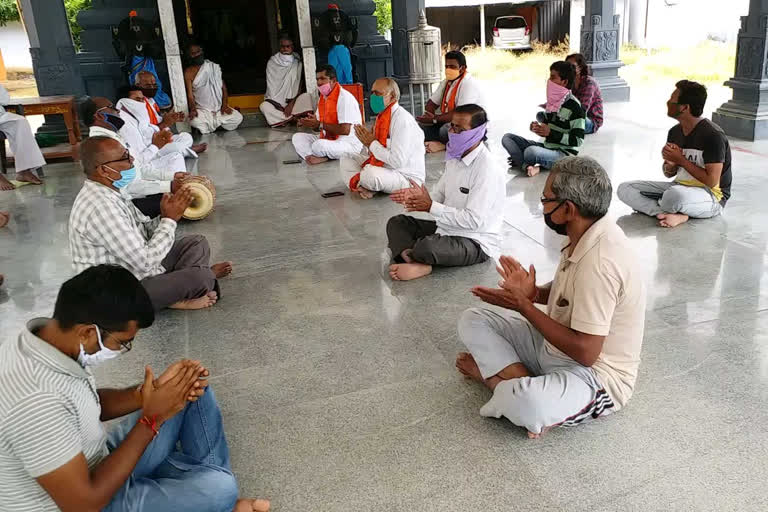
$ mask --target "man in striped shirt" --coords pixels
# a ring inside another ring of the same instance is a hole
[[[567,156],[578,154],[578,149],[584,141],[585,133],[586,114],[578,99],[571,92],[574,86],[576,75],[575,67],[570,62],[558,61],[551,65],[548,92],[547,112],[539,119],[531,123],[530,130],[545,139],[541,143],[511,133],[503,136],[502,144],[510,155],[508,161],[511,168],[523,168],[530,177],[537,175],[541,169],[551,169],[555,162]],[[561,95],[556,95],[558,90],[562,91]],[[554,94],[549,91],[555,90]]]
[[[229,463],[229,453],[217,401],[207,385],[208,371],[197,361],[180,360],[156,378],[147,365],[142,385],[121,390],[97,388],[90,367],[128,353],[139,330],[154,322],[153,304],[141,284],[129,271],[116,266],[102,265],[90,268],[65,283],[58,294],[53,317],[31,320],[15,342],[10,340],[0,345],[0,484],[0,509],[10,512],[97,512],[173,511],[218,512],[266,512],[270,504],[264,500],[238,499],[238,488]],[[123,418],[108,435],[102,422]]]
[[[158,311],[165,308],[184,309],[200,309],[212,306],[218,299],[218,279],[231,273],[231,262],[225,262],[209,266],[210,250],[206,239],[199,235],[188,236],[176,240],[175,233],[177,223],[192,200],[188,189],[182,188],[175,194],[165,194],[160,203],[161,215],[153,219],[145,216],[119,191],[135,179],[133,159],[124,147],[115,139],[104,137],[90,137],[81,146],[82,164],[87,178],[73,205],[69,221],[69,245],[75,271],[79,272],[89,267],[100,264],[118,264],[130,270],[143,284]]]

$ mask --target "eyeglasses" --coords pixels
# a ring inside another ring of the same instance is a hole
[[[556,202],[560,202],[562,200],[559,198],[548,198],[544,196],[541,196],[540,200],[542,204],[544,204]]]
[[[130,152],[126,151],[121,159],[105,162],[98,165],[103,166],[108,166],[108,164],[119,163],[119,162],[130,161],[131,159]]]
[[[124,354],[132,350],[132,340],[127,341],[116,340],[120,345]],[[109,337],[114,335],[105,329],[101,329],[102,331],[102,335],[105,340]]]

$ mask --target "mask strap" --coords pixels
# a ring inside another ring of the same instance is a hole
[[[103,345],[101,332],[100,329],[96,324],[92,324],[93,326],[96,330],[98,343],[101,350],[105,349],[105,346]]]

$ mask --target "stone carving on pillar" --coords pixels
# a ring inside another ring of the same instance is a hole
[[[590,67],[593,75],[600,85],[603,94],[603,98],[607,101],[628,101],[630,93],[629,86],[618,74],[618,70],[623,64],[619,59],[619,50],[620,16],[614,14],[615,0],[586,0],[585,7],[585,15],[582,19],[582,30],[580,39],[581,51]]]

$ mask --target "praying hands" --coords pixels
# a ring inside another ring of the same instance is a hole
[[[430,212],[432,205],[432,200],[428,191],[425,185],[420,185],[413,180],[409,180],[411,184],[410,188],[397,190],[389,196],[393,201],[403,205],[407,212],[414,212],[418,211],[425,212]]]
[[[543,137],[547,137],[551,133],[551,129],[548,124],[544,124],[536,122],[532,122],[530,128],[531,131],[538,135]]]
[[[354,125],[355,134],[360,141],[364,146],[369,147],[376,139],[374,133],[368,130],[365,126],[361,125]]]

